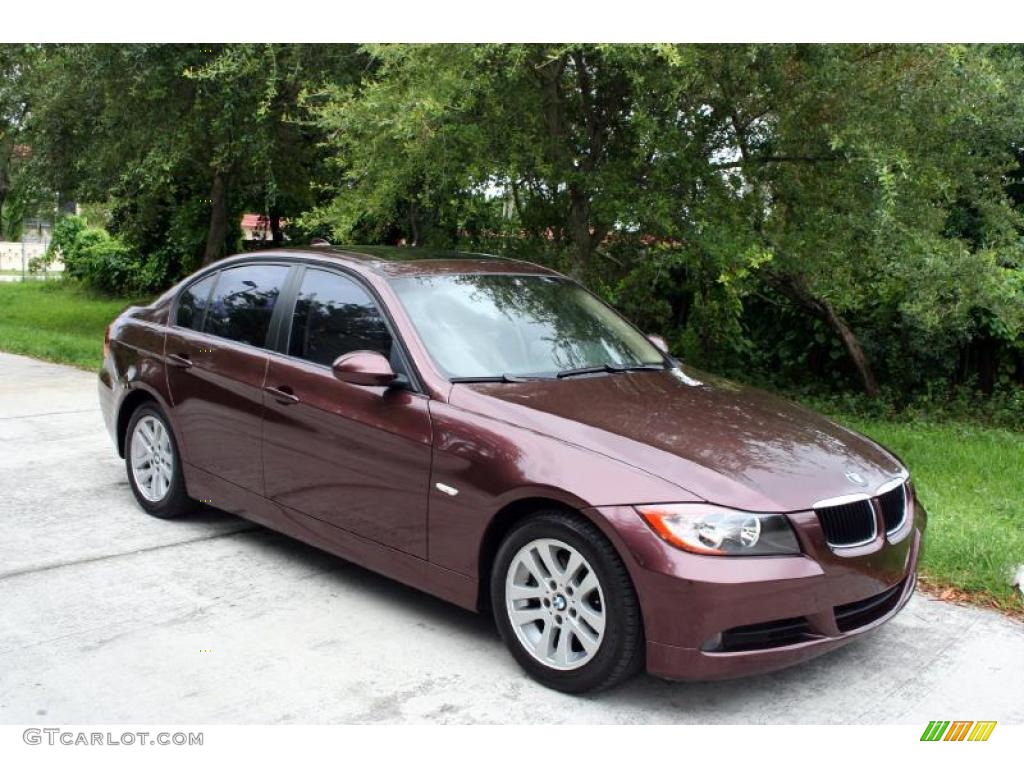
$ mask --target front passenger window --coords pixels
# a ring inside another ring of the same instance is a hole
[[[297,298],[292,322],[289,349],[290,355],[328,366],[338,357],[349,352],[363,350],[375,351],[390,358],[392,350],[392,339],[381,313],[368,292],[354,281],[336,273],[315,269],[306,269]]]

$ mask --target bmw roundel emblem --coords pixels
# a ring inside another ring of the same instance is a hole
[[[866,480],[858,473],[854,471],[850,471],[845,473],[845,477],[852,483],[859,486],[863,486],[866,485]]]

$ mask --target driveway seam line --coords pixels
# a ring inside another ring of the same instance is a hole
[[[161,550],[178,546],[227,537],[262,529],[256,524],[224,533],[193,538],[171,543],[142,548],[135,550],[104,555],[76,560],[46,564],[35,567],[5,572],[0,572],[0,581],[52,570],[83,564],[87,564]]]
[[[25,414],[10,416],[0,416],[0,420],[10,420],[30,418],[37,418],[60,415],[65,415],[98,412],[98,408],[66,411],[41,413]]]

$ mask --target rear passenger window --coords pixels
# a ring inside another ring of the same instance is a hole
[[[368,293],[354,281],[338,274],[309,268],[304,274],[296,302],[289,341],[289,354],[328,366],[338,357],[351,351],[370,350],[389,357],[392,349],[392,339],[381,313]]]
[[[195,330],[200,330],[208,300],[216,275],[214,274],[194,283],[183,292],[179,298],[175,323],[179,326]]]
[[[264,348],[273,310],[289,270],[288,266],[274,265],[247,265],[223,270],[220,274],[210,299],[203,330],[207,332],[224,338]]]

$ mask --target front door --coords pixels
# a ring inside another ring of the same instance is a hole
[[[186,462],[252,492],[262,493],[261,435],[263,412],[263,387],[268,365],[267,336],[276,301],[288,274],[288,266],[271,264],[248,264],[223,270],[188,287],[179,299],[175,319],[167,335],[165,354],[174,419]]]
[[[338,272],[308,266],[300,277],[289,329],[285,319],[286,356],[272,356],[266,379],[263,462],[266,496],[277,503],[395,549],[426,558],[427,500],[431,454],[431,428],[426,396],[406,389],[356,386],[336,380],[330,366],[339,355],[358,350],[375,350],[389,357],[397,372],[404,366],[403,357],[376,302],[358,281]]]

